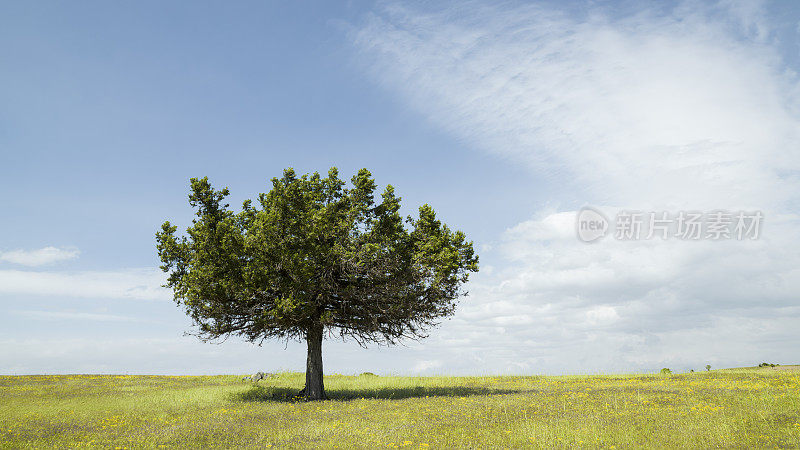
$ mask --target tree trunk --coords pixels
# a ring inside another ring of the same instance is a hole
[[[311,328],[307,333],[307,356],[306,379],[305,387],[302,392],[308,400],[323,400],[327,398],[324,391],[322,351],[323,331],[322,324]]]

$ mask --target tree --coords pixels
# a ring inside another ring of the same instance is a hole
[[[419,208],[418,218],[407,217],[404,221],[399,212],[401,200],[389,184],[376,204],[376,185],[369,171],[363,168],[352,178],[350,187],[339,178],[337,168],[332,168],[325,179],[317,173],[298,177],[292,169],[285,170],[282,178],[273,178],[270,192],[258,195],[257,207],[248,199],[235,214],[224,201],[229,189],[215,190],[206,178],[192,178],[189,202],[197,214],[185,236],[176,236],[177,227],[166,221],[156,235],[158,253],[176,302],[184,307],[198,329],[195,334],[205,341],[236,335],[259,345],[268,338],[307,341],[306,387],[301,392],[307,399],[325,399],[321,345],[325,336],[336,336],[353,339],[363,347],[370,343],[393,344],[404,338],[419,339],[442,318],[452,315],[470,273],[478,271],[478,258],[463,232],[451,230],[437,219],[434,210],[427,204]]]

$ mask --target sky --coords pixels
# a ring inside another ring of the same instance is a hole
[[[355,342],[325,341],[324,357],[326,373],[433,374],[547,374],[640,372],[754,365],[763,362],[795,364],[800,340],[800,146],[800,6],[793,2],[596,2],[274,2],[96,3],[10,2],[0,3],[0,187],[4,193],[0,226],[0,374],[71,373],[208,374],[305,369],[305,345],[274,340],[259,347],[234,338],[212,345],[186,335],[192,324],[162,285],[154,235],[165,219],[185,229],[193,216],[187,200],[189,178],[207,176],[216,187],[229,186],[232,206],[269,189],[269,180],[290,166],[302,173],[338,168],[345,177],[368,167],[379,185],[394,184],[406,214],[429,202],[443,221],[472,238],[482,262],[454,316],[432,331],[428,339],[396,346],[360,348]],[[758,239],[688,241],[677,239],[579,241],[575,229],[577,211],[588,205],[612,218],[621,211],[760,211],[765,219]]]

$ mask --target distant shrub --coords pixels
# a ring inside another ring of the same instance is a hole
[[[764,362],[763,362],[757,367],[775,367],[779,365],[780,364],[775,364]]]
[[[662,368],[660,372],[660,374],[664,375],[668,375],[673,373],[672,372],[669,368]]]
[[[365,373],[361,373],[360,376],[369,376],[376,377],[377,375],[373,373],[369,372],[363,372]]]
[[[705,367],[707,371],[710,371],[711,367],[711,365],[706,365]]]

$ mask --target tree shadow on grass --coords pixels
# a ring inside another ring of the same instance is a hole
[[[517,390],[459,386],[449,387],[429,387],[418,386],[414,387],[349,389],[326,389],[328,400],[339,401],[347,401],[361,399],[391,399],[395,400],[413,398],[436,397],[461,397],[483,395],[492,395],[511,394],[521,392]],[[304,398],[298,395],[299,391],[295,388],[264,386],[253,385],[246,390],[234,394],[234,399],[246,402],[285,402],[304,401]]]

